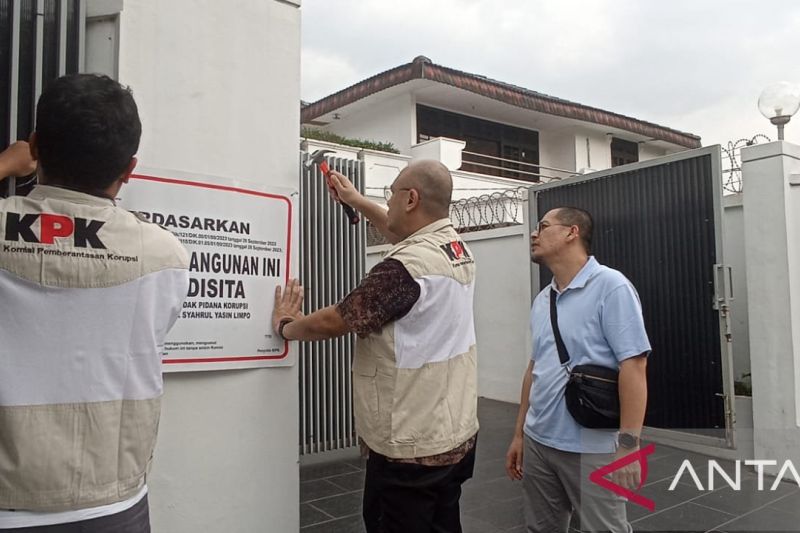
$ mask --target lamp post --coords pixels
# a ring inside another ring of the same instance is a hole
[[[758,100],[759,111],[777,127],[778,131],[778,140],[784,140],[784,127],[790,120],[800,107],[800,85],[787,82],[778,82],[767,87],[763,90]]]

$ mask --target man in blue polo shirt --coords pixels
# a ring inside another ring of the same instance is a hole
[[[632,284],[619,272],[598,263],[590,253],[593,223],[590,214],[578,208],[564,207],[548,211],[530,237],[532,260],[549,268],[554,274],[552,282],[535,298],[531,312],[532,356],[524,376],[515,434],[506,456],[506,469],[510,478],[523,480],[525,518],[528,532],[567,532],[573,510],[578,512],[582,531],[632,532],[621,497],[587,480],[593,470],[638,449],[647,401],[646,364],[650,346],[644,326],[640,301]],[[621,415],[619,432],[589,429],[578,424],[567,409],[564,395],[568,377],[560,361],[550,320],[551,289],[555,290],[559,330],[570,358],[569,365],[594,364],[619,370],[619,392]],[[641,480],[637,462],[613,473],[613,481],[626,488],[637,489]]]

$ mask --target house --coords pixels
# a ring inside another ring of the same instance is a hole
[[[411,62],[385,71],[302,107],[301,125],[352,137],[392,143],[402,154],[412,155],[412,147],[434,138],[443,137],[465,141],[461,171],[535,182],[645,160],[701,146],[698,136],[622,115],[554,97],[482,76],[435,64],[428,57],[418,56]]]

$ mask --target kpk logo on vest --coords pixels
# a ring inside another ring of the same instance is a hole
[[[13,212],[6,213],[5,236],[6,241],[22,242],[37,244],[54,244],[56,238],[66,238],[71,237],[75,248],[85,248],[106,249],[105,245],[98,236],[99,231],[105,223],[104,221],[47,213],[31,213],[23,215]],[[38,220],[38,228],[35,227]]]

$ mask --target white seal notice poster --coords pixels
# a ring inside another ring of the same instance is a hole
[[[172,232],[186,247],[190,256],[190,278],[189,293],[177,322],[166,338],[163,355],[164,371],[225,369],[292,365],[295,361],[287,343],[272,331],[271,316],[275,286],[285,284],[290,274],[292,251],[293,203],[292,190],[271,187],[262,189],[258,184],[211,177],[176,177],[178,173],[144,171],[133,175],[120,192],[119,205]]]

